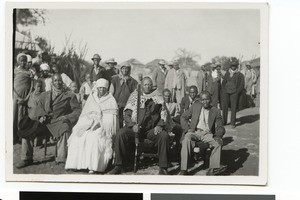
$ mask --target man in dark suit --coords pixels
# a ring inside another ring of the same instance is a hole
[[[184,113],[185,111],[189,109],[194,102],[198,99],[198,90],[196,86],[194,85],[193,85],[189,87],[189,95],[183,97],[180,104],[180,114]]]
[[[220,110],[216,108],[211,106],[211,97],[209,92],[203,91],[200,95],[200,100],[196,101],[181,117],[181,125],[185,133],[186,133],[182,142],[181,157],[181,170],[180,175],[187,175],[187,171],[188,161],[191,156],[192,150],[195,142],[200,141],[207,143],[213,148],[210,158],[210,165],[208,170],[207,175],[215,175],[220,168],[220,162],[222,143],[222,137],[225,133]]]
[[[164,106],[164,100],[161,94],[158,89],[153,92],[153,87],[151,78],[146,77],[142,79],[141,90],[140,102],[141,103],[137,104],[137,97],[138,93],[136,89],[130,96],[124,109],[124,115],[125,127],[124,127],[118,131],[115,140],[115,167],[108,174],[119,174],[123,172],[126,165],[130,156],[129,151],[129,147],[134,145],[135,137],[137,133],[140,140],[149,140],[153,142],[153,147],[157,148],[159,160],[159,175],[167,175],[168,173],[167,169],[168,165],[168,156],[167,158],[169,147],[169,136],[165,129],[165,124],[167,117],[167,112]]]
[[[81,108],[74,93],[67,91],[63,88],[63,83],[62,78],[60,74],[54,74],[52,77],[52,89],[40,95],[40,99],[37,106],[37,117],[42,125],[41,128],[43,129],[47,128],[50,132],[57,140],[57,152],[56,163],[63,163],[66,161],[67,153],[67,141],[70,134],[73,126],[77,121],[81,112]],[[22,162],[16,167],[22,168],[32,164],[33,162],[33,150],[32,143],[29,139],[26,144],[22,145],[22,155],[27,155],[21,158]]]
[[[96,81],[101,78],[103,78],[109,81],[110,81],[106,69],[102,66],[100,64],[101,58],[99,54],[94,54],[94,56],[90,59],[93,61],[93,65],[88,67],[87,68],[85,72],[81,78],[82,82],[86,81],[85,80],[85,76],[87,73],[91,75],[91,79],[92,81]]]
[[[239,72],[237,68],[239,64],[239,62],[237,58],[233,57],[229,60],[230,66],[229,70],[225,73],[222,84],[222,101],[223,121],[225,125],[227,124],[228,110],[229,103],[230,103],[231,117],[231,122],[230,120],[231,128],[235,128],[236,119],[236,115],[238,103],[239,96],[240,96],[244,87],[244,78],[243,74]]]

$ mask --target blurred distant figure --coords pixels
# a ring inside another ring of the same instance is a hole
[[[138,81],[137,79],[139,85],[140,84],[141,84],[143,78],[143,74],[142,73],[138,73]]]
[[[201,66],[201,67],[197,74],[196,78],[197,84],[197,88],[199,93],[203,91],[205,87],[205,80],[206,74],[204,66]]]
[[[165,85],[165,81],[167,73],[167,70],[165,66],[166,63],[162,60],[161,59],[158,63],[158,67],[155,69],[154,70],[152,75],[153,87],[155,89],[156,89],[156,87],[161,94],[163,90]]]
[[[52,81],[52,77],[50,73],[50,66],[46,63],[42,63],[40,66],[40,81],[41,79],[43,84],[42,86],[42,90],[45,91],[50,91],[51,89]]]
[[[94,83],[91,78],[91,75],[87,73],[85,76],[85,82],[83,82],[80,88],[80,91],[79,92],[81,96],[82,103],[82,107],[84,107],[86,101],[91,93],[94,86]]]
[[[174,62],[170,65],[173,66],[169,71],[168,71],[165,82],[165,88],[169,89],[172,93],[172,101],[179,103],[180,103],[183,97],[185,96],[186,80],[187,79],[185,74],[183,70],[179,68],[179,64],[178,62]]]
[[[218,75],[217,79],[219,88],[219,95],[218,93],[219,98],[218,101],[220,106],[220,110],[222,108],[221,103],[222,105],[222,94],[221,96],[222,92],[222,88],[221,86],[223,79],[223,75],[221,71],[222,66],[220,66],[222,65],[218,62],[215,63],[216,69],[217,75]]]
[[[26,69],[29,70],[32,66],[32,58],[29,54],[25,55],[27,56],[27,64]]]
[[[74,93],[77,99],[79,104],[81,105],[82,100],[81,97],[80,92],[79,94],[78,86],[76,82],[71,82],[70,87],[69,87],[72,93],[73,92]]]
[[[250,62],[246,62],[245,65],[246,66],[245,70],[243,70],[240,72],[244,75],[245,79],[245,86],[247,102],[247,107],[253,107],[254,105],[253,99],[254,95],[254,92],[253,87],[256,82],[257,78],[257,77],[256,73],[254,69],[252,69]]]

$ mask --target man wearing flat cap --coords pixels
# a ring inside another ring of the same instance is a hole
[[[84,82],[85,78],[85,74],[89,73],[91,76],[92,81],[96,81],[101,78],[108,80],[107,73],[106,74],[106,69],[102,66],[100,64],[101,58],[99,54],[94,54],[92,58],[90,59],[93,61],[93,65],[87,68],[87,69],[82,78],[82,82]]]
[[[236,119],[236,115],[239,97],[244,87],[244,78],[243,74],[238,71],[238,67],[239,63],[238,59],[232,56],[229,60],[230,67],[228,71],[225,73],[222,84],[222,101],[223,121],[225,126],[227,124],[228,110],[229,104],[230,102],[231,116],[231,121],[230,119],[231,128],[235,128]]]
[[[127,101],[130,95],[137,87],[137,81],[130,76],[131,71],[131,67],[129,63],[125,62],[127,63],[122,64],[121,67],[121,73],[112,77],[111,82],[110,89],[110,93],[113,95],[117,102],[119,110],[119,118],[120,128],[124,127],[123,126],[123,112]]]
[[[167,70],[165,66],[166,65],[165,61],[161,60],[158,63],[158,68],[156,68],[153,72],[152,76],[153,86],[156,90],[156,87],[161,94],[163,90],[165,85],[165,81],[167,73]]]

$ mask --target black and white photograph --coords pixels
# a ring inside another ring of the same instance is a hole
[[[229,184],[248,184],[265,185],[267,181],[268,89],[268,4],[208,3],[46,3],[10,3],[6,9],[6,46],[12,51],[5,52],[7,61],[6,72],[6,97],[7,101],[6,108],[6,181],[44,181],[138,183]]]

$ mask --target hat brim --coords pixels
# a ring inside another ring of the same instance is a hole
[[[101,60],[101,58],[93,58],[90,60],[95,60],[96,59]]]
[[[111,64],[109,63],[117,65],[117,62],[106,62],[106,64]]]

